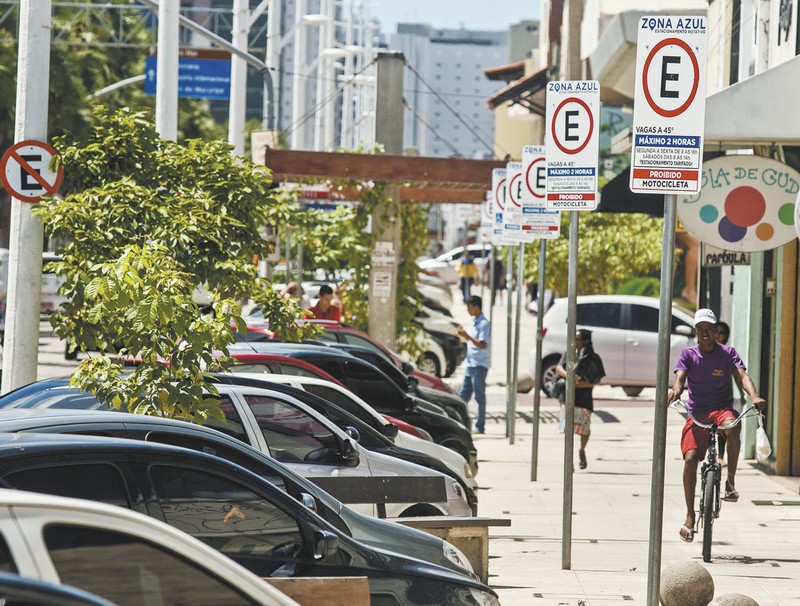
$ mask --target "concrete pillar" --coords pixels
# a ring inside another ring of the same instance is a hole
[[[375,209],[372,216],[373,251],[370,278],[368,323],[371,336],[391,349],[396,345],[397,269],[401,251],[401,225],[399,191],[401,185],[394,183],[386,183],[384,193],[387,204]],[[397,52],[383,52],[378,54],[376,68],[375,139],[384,149],[387,154],[401,155],[403,148],[403,110],[402,93],[404,54]]]

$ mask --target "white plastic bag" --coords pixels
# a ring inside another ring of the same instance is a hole
[[[756,430],[756,459],[761,463],[766,463],[771,455],[771,446],[763,426],[762,414],[758,414],[757,418],[758,422],[758,426]]]

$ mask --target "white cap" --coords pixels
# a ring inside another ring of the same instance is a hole
[[[713,324],[717,324],[717,319],[713,311],[706,308],[697,310],[695,314],[694,319],[694,326],[696,326],[702,322],[707,322]]]

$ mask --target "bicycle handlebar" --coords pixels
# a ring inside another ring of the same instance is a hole
[[[731,422],[725,425],[716,425],[717,429],[725,430],[733,427],[740,423],[743,418],[748,415],[751,411],[756,410],[757,414],[761,413],[755,405],[751,405],[746,408]],[[699,422],[685,404],[681,400],[672,401],[669,406],[677,410],[678,406],[682,407],[694,423],[700,427],[710,429],[716,424],[708,424]]]

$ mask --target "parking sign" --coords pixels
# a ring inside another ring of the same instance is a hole
[[[649,16],[640,18],[637,51],[636,85],[634,103],[630,190],[639,193],[698,193],[701,187],[700,181],[705,110],[705,82],[707,47],[707,22],[704,16]]]
[[[546,207],[551,210],[593,210],[597,205],[597,178],[599,139],[600,88],[597,81],[557,81],[548,83],[546,100],[547,112],[547,150]]]

